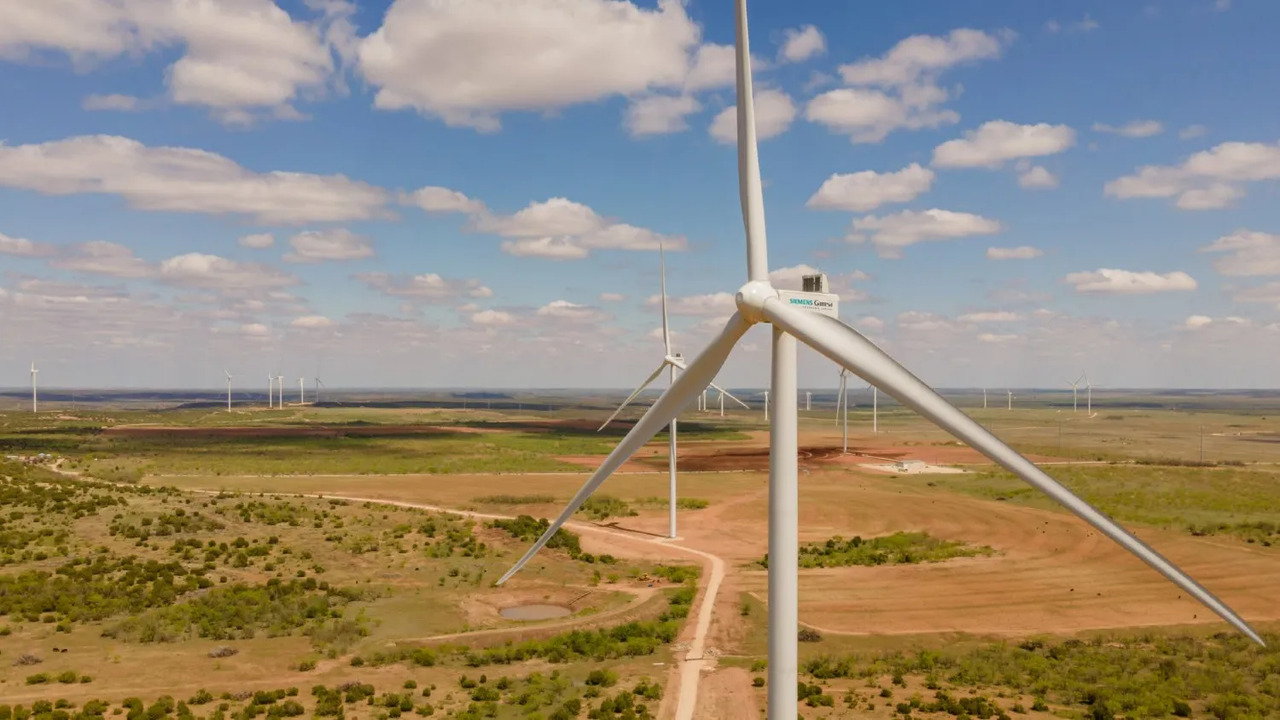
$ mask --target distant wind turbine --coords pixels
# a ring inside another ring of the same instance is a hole
[[[32,392],[32,412],[37,414],[38,408],[37,374],[38,370],[34,362],[32,360],[30,372]]]
[[[299,377],[300,405],[305,405],[305,380],[303,377]]]
[[[843,448],[842,452],[847,454],[848,442],[848,404],[847,381],[848,369],[841,367],[839,374],[839,383],[837,395],[837,421],[843,420],[842,431]]]
[[[1008,404],[1007,408],[1010,412],[1012,409],[1012,404],[1013,394],[1011,390],[1007,390],[1008,398]]]
[[[869,384],[869,388],[873,390],[873,434],[878,434],[878,387],[872,384]]]
[[[983,409],[987,409],[988,407],[987,389],[984,386],[983,391]]]
[[[323,385],[322,380],[318,376],[314,378],[315,390],[314,394],[315,398],[312,402],[318,405],[321,401],[321,395],[320,390]]]
[[[227,395],[227,411],[231,412],[232,399],[231,394],[231,384],[232,376],[228,371],[224,369],[224,373],[226,377]]]
[[[1078,387],[1082,380],[1086,380],[1087,376],[1082,373],[1082,376],[1073,382],[1067,382],[1072,387],[1073,393],[1073,413],[1077,411],[1078,403],[1077,399],[1078,397]]]

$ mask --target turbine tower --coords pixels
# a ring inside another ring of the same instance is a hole
[[[837,421],[843,420],[842,433],[842,438],[843,446],[842,452],[847,454],[848,448],[848,405],[847,382],[848,369],[841,367],[839,374],[839,383],[837,395]]]
[[[664,347],[664,356],[659,365],[640,386],[635,389],[600,427],[598,432],[608,426],[628,404],[632,401],[651,383],[658,378],[664,369],[668,370],[670,383],[674,384],[676,380],[676,369],[683,371],[686,367],[682,355],[672,351],[669,327],[665,287],[665,257],[663,248],[660,244],[660,287],[662,318],[662,332]],[[677,536],[676,516],[677,444],[677,419],[673,415],[669,424],[669,537],[673,538]],[[710,382],[710,386],[720,391],[721,414],[723,415],[723,398],[729,393]],[[749,409],[745,403],[730,395],[733,399]]]
[[[302,405],[305,404],[305,380],[303,377],[299,377],[300,403],[298,404]]]
[[[774,720],[793,717],[797,708],[798,658],[798,485],[797,339],[875,386],[882,386],[896,399],[1051,497],[1152,567],[1259,644],[1263,639],[1229,607],[1141,540],[1071,492],[950,403],[861,334],[838,320],[838,296],[820,292],[803,292],[775,289],[769,280],[765,218],[757,150],[745,0],[736,0],[737,135],[739,183],[747,253],[747,281],[736,293],[737,309],[720,333],[648,409],[527,552],[495,583],[501,586],[528,563],[609,476],[664,427],[715,376],[734,347],[754,323],[772,324],[771,390],[776,401],[770,427],[770,466],[768,519],[768,717]],[[685,661],[701,658],[700,642],[690,649]]]
[[[1007,390],[1008,400],[1007,410],[1012,411],[1012,404],[1013,394],[1011,390]]]
[[[37,378],[38,369],[36,367],[34,361],[32,361],[30,371],[32,394],[32,413],[38,413],[38,401]]]
[[[988,405],[987,390],[984,386],[983,391],[983,410],[987,409]]]
[[[1092,417],[1091,402],[1091,392],[1092,386],[1088,378],[1087,373],[1083,373],[1082,376],[1085,386],[1086,384],[1087,411],[1086,413],[1087,417]]]
[[[227,397],[227,411],[231,412],[232,399],[231,398],[231,384],[232,376],[228,371],[224,369],[224,373],[226,377]]]
[[[873,390],[873,434],[878,434],[878,387],[871,383],[868,387]]]
[[[811,411],[811,395],[812,395],[811,391],[805,391],[805,411]]]
[[[313,403],[318,405],[321,400],[320,388],[324,386],[322,380],[318,376],[314,378],[315,400],[314,398]]]
[[[1088,379],[1082,372],[1082,376],[1073,382],[1067,382],[1072,387],[1073,393],[1073,413],[1077,412],[1078,402],[1077,404],[1078,394],[1078,386],[1082,380]]]

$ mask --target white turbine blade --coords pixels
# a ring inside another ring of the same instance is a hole
[[[752,281],[768,281],[767,242],[755,123],[746,5],[746,0],[736,0],[736,78],[738,163],[741,206],[747,243],[747,257],[748,279]]]
[[[1148,545],[1059,483],[947,401],[858,332],[834,318],[794,308],[772,299],[765,302],[764,313],[775,326],[783,328],[814,349],[889,393],[898,400],[1055,500],[1145,562],[1260,645],[1265,645],[1260,636],[1228,606]]]
[[[665,361],[658,366],[658,367],[644,382],[631,393],[606,421],[598,428],[598,432],[602,430],[617,417],[620,412],[646,388],[650,384],[658,377],[666,365]]]
[[[740,405],[746,409],[751,409],[749,405],[722,388],[713,383],[709,383],[709,386]]]
[[[660,273],[661,295],[662,323],[662,329],[665,355],[671,356],[671,347],[668,318],[666,291],[665,288],[665,267],[664,250],[660,243]]]
[[[620,442],[530,549],[495,584],[501,585],[518,571],[553,537],[555,533],[600,486],[610,475],[664,427],[701,391],[720,369],[734,346],[750,326],[736,311],[718,337],[676,379]]]

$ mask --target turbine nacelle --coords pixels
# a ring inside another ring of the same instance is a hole
[[[757,280],[747,282],[736,293],[735,302],[741,316],[749,325],[768,321],[765,311],[765,304],[770,299],[776,300],[780,298],[779,293],[768,280]]]

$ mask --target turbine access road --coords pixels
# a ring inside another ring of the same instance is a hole
[[[571,520],[564,527],[575,531],[605,536],[630,542],[651,544],[699,557],[703,562],[705,582],[699,588],[701,597],[692,639],[680,667],[674,713],[667,716],[675,720],[692,720],[697,706],[698,690],[704,663],[705,644],[719,590],[725,575],[725,563],[723,558],[707,552],[678,544],[669,538],[644,536],[631,532]],[[478,519],[513,519],[514,516],[463,510],[421,503],[383,498],[348,495],[341,493],[305,493],[261,492],[254,495],[289,498],[338,499],[437,512]],[[193,489],[188,491],[199,494],[216,495],[222,491]],[[662,708],[670,707],[665,701]]]

